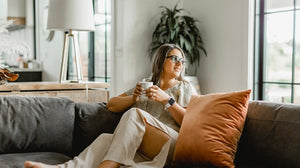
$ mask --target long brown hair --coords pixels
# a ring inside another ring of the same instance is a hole
[[[161,73],[162,73],[165,60],[171,50],[176,49],[178,49],[181,53],[184,60],[185,56],[183,50],[178,46],[174,44],[162,44],[157,50],[154,55],[154,59],[152,67],[152,76],[151,81],[152,81],[154,85],[158,85],[160,81]],[[182,67],[183,66],[182,70],[180,74],[176,80],[183,81],[184,78],[183,78],[185,67],[183,63]]]

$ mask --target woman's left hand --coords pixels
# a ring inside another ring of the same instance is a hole
[[[165,104],[166,104],[170,97],[169,95],[157,86],[155,85],[152,86],[148,89],[146,91],[146,95],[149,99],[160,102],[160,103]]]

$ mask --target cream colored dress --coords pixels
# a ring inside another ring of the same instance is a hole
[[[102,134],[89,146],[81,153],[72,160],[60,165],[61,168],[97,168],[103,160],[108,160],[115,161],[122,164],[121,167],[144,168],[161,168],[166,164],[170,164],[172,159],[174,149],[178,135],[179,127],[168,111],[164,109],[164,105],[158,102],[142,97],[140,101],[136,102],[131,109],[124,113],[118,125],[113,134]],[[148,123],[160,129],[166,133],[171,137],[164,145],[158,155],[152,160],[149,159],[137,151],[139,147],[145,132],[145,123],[144,119],[146,119]],[[180,83],[164,91],[173,98],[174,98],[177,103],[183,107],[187,107],[192,94],[196,94],[196,91],[192,85],[185,81],[181,81]],[[124,92],[128,95],[133,95],[134,88]]]

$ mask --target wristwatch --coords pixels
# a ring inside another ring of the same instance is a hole
[[[175,100],[171,97],[165,105],[164,107],[166,111],[169,107],[171,107],[175,102]]]

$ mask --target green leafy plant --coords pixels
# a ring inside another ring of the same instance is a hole
[[[176,4],[173,10],[163,6],[160,7],[164,9],[161,13],[160,21],[157,25],[152,35],[152,41],[150,47],[149,54],[151,60],[154,52],[158,49],[160,45],[168,43],[176,44],[182,48],[185,53],[187,59],[191,64],[198,63],[199,65],[200,58],[203,54],[208,55],[204,47],[202,38],[199,30],[197,26],[198,20],[186,15],[180,15],[185,9],[178,9]]]

